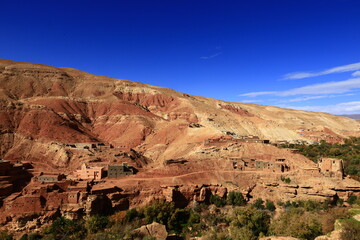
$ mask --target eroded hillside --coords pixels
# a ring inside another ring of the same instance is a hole
[[[343,175],[343,162],[339,159],[324,159],[318,165],[292,149],[277,148],[277,143],[314,143],[324,140],[331,142],[341,142],[347,136],[360,136],[359,121],[323,113],[303,111],[251,104],[229,102],[177,92],[173,90],[125,80],[94,75],[70,68],[59,68],[37,64],[0,60],[0,157],[8,161],[0,161],[0,224],[15,231],[26,231],[30,229],[40,228],[59,215],[75,218],[111,211],[124,210],[148,203],[155,199],[163,198],[184,208],[194,202],[207,203],[213,194],[225,199],[229,191],[240,192],[248,202],[259,197],[272,200],[309,199],[323,201],[327,199],[346,199],[352,195],[360,195],[360,183]],[[19,168],[26,173],[26,179],[13,177]]]
[[[256,136],[273,141],[318,141],[322,139],[329,141],[340,141],[343,137],[359,135],[359,123],[354,120],[324,113],[300,111],[260,105],[228,102],[180,93],[173,90],[120,79],[98,76],[68,68],[58,68],[44,65],[0,60],[1,112],[0,124],[1,132],[1,152],[3,158],[18,160],[37,160],[51,164],[55,167],[64,167],[76,161],[57,149],[47,149],[47,144],[51,142],[63,143],[96,142],[106,142],[125,150],[132,148],[139,150],[156,162],[193,154],[196,148],[190,147],[209,139],[227,135],[235,139],[250,136]]]

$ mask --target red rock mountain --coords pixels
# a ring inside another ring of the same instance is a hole
[[[230,138],[241,138],[245,136],[257,136],[261,139],[268,139],[272,141],[286,140],[291,142],[298,141],[318,141],[322,139],[329,141],[340,141],[343,137],[359,135],[359,123],[352,119],[323,113],[303,111],[251,104],[229,102],[177,92],[173,90],[125,80],[94,75],[70,68],[58,68],[45,65],[4,60],[0,60],[0,99],[1,103],[0,124],[1,155],[4,159],[33,161],[48,165],[53,168],[78,166],[75,161],[64,149],[61,144],[91,142],[106,142],[125,150],[133,148],[141,152],[154,162],[170,159],[196,155],[197,144],[205,140],[224,136]]]
[[[0,161],[0,225],[11,226],[16,230],[21,229],[16,223],[19,216],[41,211],[44,217],[38,223],[47,222],[46,215],[60,210],[62,215],[75,216],[79,211],[90,213],[93,209],[88,203],[96,202],[99,196],[109,200],[112,207],[124,209],[146,203],[157,198],[164,198],[181,206],[187,205],[194,201],[201,202],[208,201],[210,194],[225,197],[228,191],[240,191],[250,200],[258,197],[274,200],[309,199],[346,198],[352,194],[360,195],[360,182],[342,176],[342,160],[325,159],[318,165],[292,150],[279,148],[267,143],[288,142],[317,142],[321,140],[340,142],[347,136],[360,136],[359,122],[353,119],[324,113],[301,111],[253,104],[229,102],[177,92],[173,90],[125,80],[94,75],[70,68],[59,68],[38,64],[0,60],[0,157],[11,162]],[[127,162],[138,170],[136,175],[117,178],[106,178],[95,184],[88,191],[85,184],[82,190],[72,190],[74,186],[69,187],[74,171],[84,163],[91,167],[106,167],[110,163]],[[10,190],[22,186],[12,174],[27,163],[33,167],[30,172],[37,177],[41,172],[67,174],[67,181],[45,184],[33,178],[26,187],[13,194]],[[80,191],[83,197],[75,198],[76,191]],[[291,183],[284,183],[284,179],[291,179]],[[89,143],[97,145],[95,151]]]

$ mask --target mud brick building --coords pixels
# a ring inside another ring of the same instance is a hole
[[[46,183],[56,182],[62,180],[63,178],[63,176],[59,174],[41,174],[41,175],[37,177],[37,181],[39,182]]]
[[[125,176],[133,175],[134,173],[134,169],[132,166],[128,166],[128,164],[126,163],[121,164],[123,165],[108,165],[108,177],[111,178],[117,178]]]
[[[86,180],[99,180],[103,178],[104,176],[104,167],[88,167],[84,162],[83,165],[82,164],[81,169],[76,171],[75,174],[78,178]]]
[[[344,166],[343,161],[342,159],[324,158],[323,158],[318,161],[318,166],[320,170],[321,173],[326,177],[342,178],[344,177],[343,166]]]

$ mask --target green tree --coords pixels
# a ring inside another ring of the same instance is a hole
[[[176,209],[172,215],[171,216],[168,222],[169,229],[174,230],[176,234],[177,233],[181,233],[183,229],[186,225],[187,224],[190,217],[190,213],[189,210],[185,209]]]
[[[347,202],[350,204],[353,204],[357,202],[357,196],[353,195],[352,195],[348,198]]]
[[[85,227],[88,233],[96,233],[105,229],[109,223],[109,221],[108,217],[95,215],[95,216],[88,217],[85,222]]]
[[[147,222],[148,223],[157,222],[166,225],[168,228],[168,222],[172,215],[175,211],[175,207],[173,202],[169,203],[164,200],[158,200],[160,201],[155,201],[151,204],[143,208],[142,211]]]
[[[235,208],[231,217],[230,228],[231,237],[235,239],[248,240],[253,240],[257,239],[261,235],[266,235],[270,224],[270,215],[265,211],[259,210],[252,207],[241,207]]]
[[[261,210],[265,209],[264,205],[264,201],[260,198],[256,199],[254,203],[253,202],[253,206],[257,209],[260,209]]]
[[[63,240],[70,239],[75,239],[82,238],[85,234],[85,230],[82,225],[78,222],[62,217],[58,217],[50,226],[50,227],[45,230],[45,233],[50,235],[55,239],[65,239]]]
[[[131,208],[133,209],[128,210],[126,213],[125,219],[130,222],[137,218],[141,217],[141,215],[137,210],[136,208]]]
[[[265,208],[270,211],[272,212],[276,210],[275,204],[271,201],[270,200],[266,200]]]
[[[243,196],[242,193],[238,192],[230,192],[228,195],[227,199],[227,203],[230,205],[237,206],[242,206],[246,205],[246,201]]]
[[[210,199],[210,203],[215,205],[217,207],[221,207],[225,206],[226,202],[225,200],[217,195],[211,195]]]
[[[322,234],[322,226],[317,215],[306,212],[299,208],[291,208],[286,211],[277,219],[272,222],[270,229],[271,233],[275,235],[280,235],[296,237],[302,239],[312,240],[316,237]]]

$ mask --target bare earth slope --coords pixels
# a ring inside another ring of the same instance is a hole
[[[340,141],[343,137],[359,135],[359,123],[351,119],[324,113],[300,111],[252,104],[226,102],[209,98],[188,95],[164,88],[118,79],[94,75],[70,68],[59,68],[37,64],[0,60],[0,99],[1,103],[0,122],[1,154],[3,158],[22,160],[43,161],[56,167],[65,167],[71,164],[69,156],[64,152],[46,147],[49,142],[65,143],[88,142],[106,142],[125,149],[134,148],[140,150],[154,161],[182,157],[193,152],[195,148],[190,145],[212,138],[223,136],[227,134],[235,138],[253,135],[261,139],[295,141],[318,141],[322,139],[330,141]]]
[[[360,136],[360,122],[349,118],[323,113],[303,111],[251,104],[229,102],[177,92],[173,90],[125,80],[94,75],[70,68],[59,68],[37,64],[0,60],[0,158],[10,161],[0,161],[0,225],[16,231],[39,228],[50,221],[51,217],[59,213],[72,218],[76,218],[108,209],[121,210],[145,204],[153,199],[164,198],[180,206],[189,205],[193,202],[208,202],[212,193],[224,198],[228,191],[241,191],[249,202],[258,197],[274,200],[313,199],[318,200],[347,198],[352,194],[360,195],[360,182],[342,176],[342,160],[324,159],[321,167],[293,150],[276,148],[276,142],[312,143],[324,140],[331,142],[341,142],[347,136]],[[91,176],[84,179],[74,173],[84,162],[90,167],[107,167],[109,163],[119,164],[127,162],[139,171],[134,175],[115,178],[106,177],[94,182]],[[37,177],[40,173],[53,174],[66,174],[66,180],[49,182],[38,181],[33,177],[29,184],[28,177],[19,184],[23,189],[12,189],[18,179],[12,173],[25,170],[26,164],[31,166],[30,173]],[[285,184],[284,179],[292,180]]]

